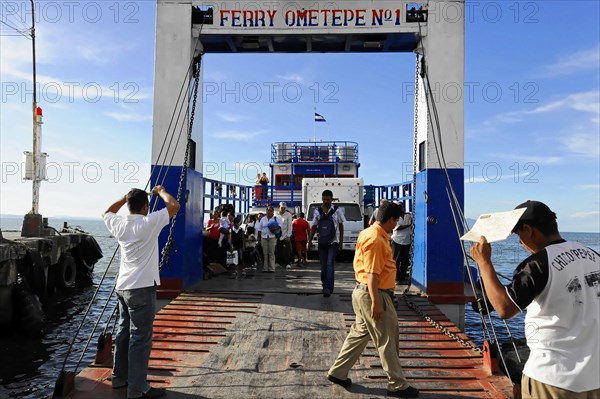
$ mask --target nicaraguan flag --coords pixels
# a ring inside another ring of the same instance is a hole
[[[317,113],[315,113],[314,116],[316,122],[326,122],[326,119],[321,115]]]

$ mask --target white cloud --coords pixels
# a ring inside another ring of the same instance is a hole
[[[587,157],[593,157],[597,158],[600,157],[600,139],[598,135],[598,129],[594,133],[578,133],[567,135],[560,140],[571,152]]]
[[[217,112],[216,115],[226,122],[236,123],[245,120],[249,119],[248,117],[237,115],[220,112]]]
[[[207,72],[205,68],[204,79],[204,83],[209,83],[224,82],[228,80],[228,75],[220,71],[212,70],[209,68]]]
[[[491,153],[490,156],[501,159],[507,159],[512,163],[517,162],[523,165],[527,164],[544,165],[551,165],[558,164],[563,161],[563,158],[558,156],[536,156],[529,154],[502,153],[501,153]]]
[[[529,116],[534,115],[544,114],[561,110],[573,110],[592,114],[592,122],[598,124],[600,115],[600,93],[595,89],[590,91],[570,94],[560,99],[542,105],[530,110],[513,111],[496,115],[484,122],[484,125],[492,126],[501,123],[515,123],[520,122]]]
[[[295,82],[301,84],[305,83],[306,80],[305,77],[300,74],[296,73],[287,73],[289,74],[281,75],[277,75],[277,78],[283,80]]]
[[[44,69],[44,65],[54,65],[61,62],[76,65],[83,62],[84,66],[91,62],[101,65],[105,65],[111,62],[115,62],[119,55],[134,51],[134,47],[130,44],[117,45],[113,43],[104,45],[96,43],[95,38],[90,32],[77,31],[77,34],[62,32],[60,26],[46,24],[39,28],[36,50],[36,61],[38,68],[36,79],[38,86],[38,100],[44,101],[44,96],[48,99],[47,103],[55,103],[56,99],[68,101],[94,99],[99,96],[117,102],[125,102],[132,103],[151,98],[152,89],[142,88],[135,82],[125,82],[117,88],[114,82],[87,81],[83,82],[80,76],[54,76],[41,73]],[[0,69],[2,82],[16,85],[20,98],[30,96],[32,89],[32,55],[31,42],[23,37],[11,37],[1,36],[0,41]]]
[[[106,65],[116,60],[120,55],[132,52],[135,49],[130,45],[117,45],[113,44],[104,46],[94,45],[90,44],[90,40],[86,39],[81,43],[76,44],[75,50],[81,59],[95,63],[99,65]]]
[[[589,69],[593,69],[597,70],[600,63],[600,46],[596,46],[595,48],[580,51],[566,55],[555,63],[547,66],[544,69],[543,75],[547,77],[552,77],[562,75],[567,75],[577,73],[583,70]]]
[[[210,134],[211,137],[236,141],[249,141],[253,140],[259,136],[264,134],[267,132],[263,131],[250,132],[248,131],[238,131],[232,130],[230,131],[225,131],[217,132]]]
[[[124,113],[116,112],[106,112],[105,115],[110,117],[118,121],[127,122],[142,122],[152,120],[152,115],[145,115],[128,112],[122,112]]]
[[[494,183],[500,180],[511,179],[516,179],[528,176],[532,173],[528,172],[524,172],[526,173],[521,173],[517,175],[511,175],[509,174],[504,176],[494,177],[495,176],[489,177],[468,177],[464,179],[464,183]]]
[[[580,189],[589,189],[600,190],[600,184],[585,184],[583,185],[576,185],[575,188]]]
[[[587,212],[577,212],[571,215],[571,217],[576,218],[589,218],[596,217],[596,218],[600,216],[600,211],[591,211]]]
[[[92,163],[99,164],[106,167],[122,162],[117,159],[104,157],[105,154],[101,151],[95,152],[89,149],[84,149],[76,147],[67,147],[63,146],[57,147],[50,146],[44,151],[50,154],[51,160],[57,162],[67,169],[68,167],[67,162],[74,162],[78,164]],[[140,167],[149,167],[148,165],[140,164]]]

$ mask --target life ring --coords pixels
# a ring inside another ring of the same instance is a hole
[[[39,252],[34,249],[29,249],[27,252],[27,259],[30,266],[27,280],[31,288],[41,301],[45,301],[47,293],[48,269]]]
[[[73,288],[75,286],[76,276],[76,266],[75,261],[69,253],[66,253],[61,256],[59,260],[55,266],[56,271],[55,278],[56,285],[60,288],[67,289]]]

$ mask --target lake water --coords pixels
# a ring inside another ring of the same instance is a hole
[[[102,317],[105,322],[117,301],[110,295],[118,270],[118,252],[108,271],[107,269],[110,260],[117,247],[115,239],[109,236],[102,220],[87,219],[83,220],[50,218],[49,225],[59,228],[65,220],[72,226],[78,226],[96,237],[104,252],[104,257],[95,265],[93,286],[85,288],[78,288],[67,295],[57,295],[44,306],[47,321],[41,338],[25,337],[15,333],[5,332],[0,338],[0,398],[39,399],[46,398],[52,393],[55,382],[64,361],[66,353],[75,331],[79,328],[87,307],[101,281],[102,276],[106,270],[106,278],[99,291],[89,316],[74,344],[73,352],[68,358],[66,370],[72,371],[78,362],[96,321],[101,317],[102,307],[108,302],[107,311]],[[515,235],[504,241],[493,244],[493,261],[499,273],[510,277],[514,269],[528,254],[519,243]],[[467,334],[480,346],[483,338],[479,316],[467,304],[465,319]],[[564,239],[580,242],[596,251],[600,251],[600,233],[562,233]],[[522,314],[506,322],[515,338],[525,338]],[[21,229],[22,217],[4,217],[0,218],[0,227],[4,231]],[[80,363],[80,368],[94,360],[96,338],[94,338]],[[507,339],[508,334],[503,322],[493,316],[494,322],[499,339],[503,341]]]

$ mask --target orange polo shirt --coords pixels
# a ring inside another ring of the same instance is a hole
[[[357,241],[353,265],[355,272],[356,281],[367,286],[367,273],[378,274],[378,289],[382,290],[395,289],[396,265],[393,257],[388,235],[385,231],[378,223],[374,224],[360,233]]]

